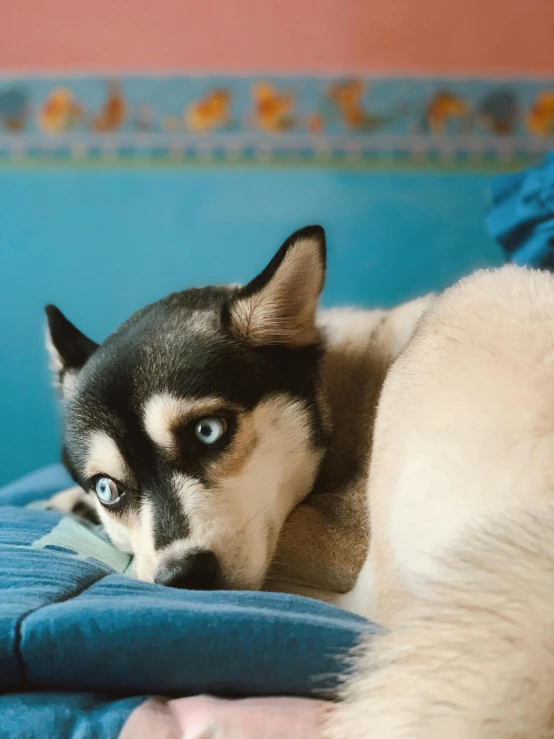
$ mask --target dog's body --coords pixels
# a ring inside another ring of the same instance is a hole
[[[356,676],[345,692],[345,702],[333,712],[327,736],[333,739],[448,737],[454,739],[545,739],[554,733],[554,276],[510,266],[494,272],[477,273],[443,294],[423,318],[411,342],[385,380],[377,414],[369,489],[369,505],[372,536],[368,556],[348,605],[377,619],[391,629],[387,635],[375,639],[356,663]]]
[[[330,712],[324,735],[330,739],[448,737],[454,739],[538,739],[554,736],[552,685],[554,676],[554,413],[554,278],[547,274],[512,268],[475,274],[437,298],[408,304],[387,315],[332,313],[322,319],[327,349],[316,324],[315,305],[323,282],[321,233],[314,229],[292,236],[266,270],[247,287],[218,294],[216,304],[200,310],[207,335],[230,338],[235,350],[256,362],[258,387],[247,402],[233,394],[204,363],[198,370],[219,388],[215,394],[205,382],[177,398],[165,371],[162,386],[132,396],[131,410],[119,411],[126,430],[110,418],[128,389],[113,383],[116,365],[104,363],[105,353],[114,349],[120,363],[137,341],[149,352],[176,348],[151,337],[149,321],[133,320],[98,349],[72,330],[62,332],[56,314],[49,324],[61,383],[66,389],[66,457],[77,482],[90,489],[100,478],[97,496],[129,494],[127,490],[106,482],[105,460],[130,483],[130,511],[113,513],[104,501],[97,505],[110,534],[134,552],[138,576],[181,587],[205,586],[205,571],[189,572],[190,551],[215,551],[219,564],[207,587],[279,587],[333,592],[328,597],[389,627],[390,631],[361,650],[341,705]],[[232,436],[212,459],[191,443],[192,433],[222,431],[213,420],[231,413]],[[130,355],[126,381],[134,389],[146,365]],[[177,346],[177,368],[195,372],[188,348]],[[346,594],[367,549],[368,527],[364,497],[369,505],[369,550],[354,588]],[[254,542],[238,542],[234,556],[225,553],[234,535]],[[265,505],[251,504],[261,479]],[[136,456],[128,428],[138,435],[141,455]],[[191,305],[185,305],[174,328],[190,317]],[[160,489],[158,479],[169,469],[170,486]],[[239,383],[245,365],[237,365],[230,379]],[[380,391],[372,445],[372,421]],[[217,548],[214,530],[226,546]],[[185,561],[185,574],[174,572]],[[149,458],[150,473],[141,466]]]

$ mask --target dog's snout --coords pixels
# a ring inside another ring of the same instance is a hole
[[[219,578],[220,569],[218,559],[212,551],[206,550],[195,550],[187,553],[178,559],[173,559],[163,564],[157,571],[154,579],[156,583],[175,588],[197,590],[211,590],[216,589]]]

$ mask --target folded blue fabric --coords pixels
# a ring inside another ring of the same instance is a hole
[[[491,184],[492,202],[487,224],[492,235],[500,242],[510,261],[520,265],[526,265],[548,269],[554,269],[554,151],[546,157],[541,167],[496,178]]]
[[[278,593],[185,591],[137,581],[122,575],[128,559],[100,538],[94,528],[57,512],[20,507],[51,495],[69,482],[61,467],[52,467],[0,490],[0,692],[17,691],[18,695],[0,700],[0,728],[12,720],[17,707],[25,707],[27,726],[32,719],[29,706],[36,707],[37,736],[44,736],[41,716],[48,704],[27,691],[47,691],[53,712],[71,701],[65,691],[79,691],[78,705],[101,700],[93,695],[104,694],[99,717],[106,710],[129,712],[136,703],[124,704],[124,711],[116,697],[157,694],[178,696],[206,692],[225,696],[252,695],[314,695],[335,687],[345,667],[343,659],[362,634],[376,629],[365,620],[318,601]]]
[[[97,695],[88,693],[54,692],[43,691],[22,693],[0,696],[0,739],[117,739],[123,726],[133,710],[145,701],[146,695],[128,698],[111,698],[106,695]]]
[[[52,464],[31,473],[0,489],[0,506],[10,505],[17,506],[24,506],[38,500],[46,500],[54,494],[75,484],[65,469],[61,464]]]

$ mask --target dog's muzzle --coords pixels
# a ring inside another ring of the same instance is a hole
[[[220,587],[220,567],[219,562],[215,554],[209,550],[195,549],[178,558],[172,558],[165,562],[157,571],[154,578],[155,583],[175,588],[197,590],[213,590]]]

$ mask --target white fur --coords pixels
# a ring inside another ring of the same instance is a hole
[[[313,342],[317,337],[315,322],[317,304],[324,282],[325,272],[321,251],[321,243],[318,237],[301,237],[290,246],[281,263],[267,284],[259,291],[247,297],[241,297],[230,305],[231,331],[252,344],[270,344],[274,343],[300,346]]]
[[[175,447],[175,441],[173,433],[171,431],[172,424],[184,411],[181,400],[167,393],[162,393],[152,396],[146,404],[143,411],[143,420],[145,429],[152,440],[159,446],[168,450],[173,451]]]
[[[389,627],[389,634],[365,646],[357,660],[354,675],[344,693],[345,703],[334,710],[325,732],[327,739],[362,739],[374,735],[382,739],[546,739],[554,735],[554,369],[554,276],[509,266],[497,271],[477,273],[446,292],[427,314],[413,340],[388,373],[378,409],[369,482],[371,537],[368,556],[355,589],[344,602]]]
[[[168,393],[159,393],[151,397],[144,406],[143,413],[143,421],[145,429],[153,442],[170,453],[176,452],[176,441],[172,430],[175,424],[193,416],[197,413],[209,413],[211,409],[221,408],[224,404],[222,400],[217,398],[204,398],[200,401],[180,398]]]
[[[87,447],[86,473],[87,477],[92,477],[99,474],[104,474],[109,477],[119,481],[124,480],[128,474],[128,469],[121,453],[115,441],[105,432],[96,431],[89,435]]]
[[[159,553],[155,551],[154,538],[154,514],[151,503],[148,499],[143,499],[138,516],[135,516],[129,527],[130,538],[135,556],[133,567],[134,576],[141,580],[153,582],[160,560]]]
[[[322,454],[311,450],[309,423],[303,403],[279,395],[262,401],[242,422],[253,425],[251,430],[256,440],[239,474],[217,478],[212,489],[207,489],[201,482],[183,474],[174,474],[174,485],[190,527],[190,533],[186,539],[176,541],[164,550],[156,552],[153,546],[153,512],[143,511],[135,525],[133,545],[137,557],[136,574],[142,579],[153,580],[156,570],[167,560],[194,548],[210,549],[218,556],[226,586],[235,589],[260,589],[275,548],[279,532],[290,511],[310,490]],[[158,443],[164,440],[158,421],[166,421],[168,414],[190,412],[191,408],[206,407],[206,402],[179,403],[156,396],[147,406],[145,413],[150,435]],[[207,399],[209,405],[215,399]]]
[[[318,325],[323,328],[328,342],[331,346],[335,344],[344,344],[345,340],[354,345],[367,346],[368,338],[386,320],[378,346],[373,349],[377,351],[377,356],[381,359],[391,358],[395,359],[405,347],[412,335],[415,327],[424,311],[428,309],[435,299],[435,294],[430,294],[400,305],[390,310],[365,310],[352,307],[340,307],[323,310],[318,316]]]
[[[111,540],[119,549],[129,554],[133,554],[134,552],[130,527],[108,513],[96,497],[96,507],[99,517]],[[134,566],[137,566],[135,561]]]
[[[354,677],[344,690],[344,703],[335,705],[323,735],[328,739],[365,739],[372,736],[388,739],[548,739],[552,738],[554,667],[554,506],[550,503],[532,512],[522,507],[503,512],[490,523],[468,533],[456,546],[441,553],[441,576],[428,582],[420,597],[412,597],[395,615],[389,633],[375,637],[359,651]]]
[[[244,458],[238,472],[216,472],[213,484],[207,487],[198,480],[181,473],[174,474],[173,483],[184,514],[191,528],[187,539],[177,540],[164,550],[156,550],[154,544],[154,514],[146,490],[139,514],[113,515],[98,503],[99,514],[110,536],[119,547],[135,554],[134,572],[138,578],[151,581],[165,561],[195,548],[212,550],[218,557],[226,587],[237,589],[257,589],[261,587],[276,546],[278,535],[289,513],[311,489],[322,453],[311,448],[310,422],[303,402],[278,394],[265,399],[238,421],[247,426],[247,441],[242,452]],[[171,429],[173,422],[221,407],[223,401],[213,398],[189,401],[160,393],[149,400],[143,414],[145,428],[154,442],[167,451],[175,450]],[[105,434],[94,434],[90,441],[87,469],[90,475],[102,472],[117,479],[124,479],[125,464],[113,440]]]

